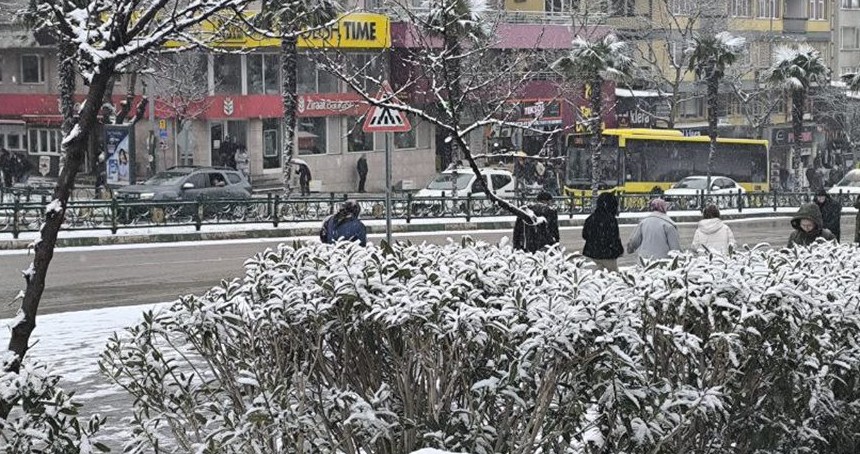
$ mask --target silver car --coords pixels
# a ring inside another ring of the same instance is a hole
[[[148,201],[199,201],[225,199],[246,199],[251,197],[251,185],[240,172],[232,169],[219,167],[173,167],[157,174],[142,184],[126,186],[118,190],[117,197],[122,199]]]

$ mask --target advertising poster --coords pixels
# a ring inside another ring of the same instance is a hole
[[[105,135],[104,141],[106,174],[106,181],[109,186],[122,186],[129,185],[134,179],[134,145],[133,130],[131,127],[122,125],[107,125],[104,127]]]

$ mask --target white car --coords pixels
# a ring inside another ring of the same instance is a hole
[[[845,194],[860,194],[860,169],[855,169],[850,171],[837,183],[827,192],[832,195]]]
[[[707,193],[707,176],[691,176],[683,179],[674,185],[663,194],[666,196],[694,196],[703,193]],[[736,195],[739,193],[746,193],[745,189],[736,182],[730,178],[722,176],[711,176],[711,195]]]
[[[441,172],[423,189],[417,192],[416,197],[431,197],[436,198],[444,196],[449,197],[455,196],[462,197],[469,195],[476,197],[483,197],[485,190],[475,174],[470,168],[458,168]],[[490,188],[494,190],[496,195],[503,198],[513,198],[515,194],[515,180],[513,175],[505,169],[491,168],[482,168],[481,172],[484,176]]]

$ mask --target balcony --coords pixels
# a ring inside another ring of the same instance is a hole
[[[783,32],[787,33],[806,34],[806,28],[807,18],[803,17],[785,17],[783,20]]]

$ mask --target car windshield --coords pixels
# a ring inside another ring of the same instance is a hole
[[[683,189],[691,189],[704,190],[706,187],[706,179],[698,178],[685,178],[679,182],[674,185],[674,188]]]
[[[846,174],[844,178],[838,182],[836,186],[847,187],[860,187],[860,172],[852,171]]]
[[[437,176],[427,187],[427,189],[434,190],[452,190],[456,184],[456,190],[465,190],[468,186],[469,182],[473,179],[474,175],[470,173],[459,174],[445,173]]]
[[[168,172],[163,172],[158,174],[157,174],[145,182],[144,185],[150,186],[154,186],[171,185],[178,184],[188,173]]]

